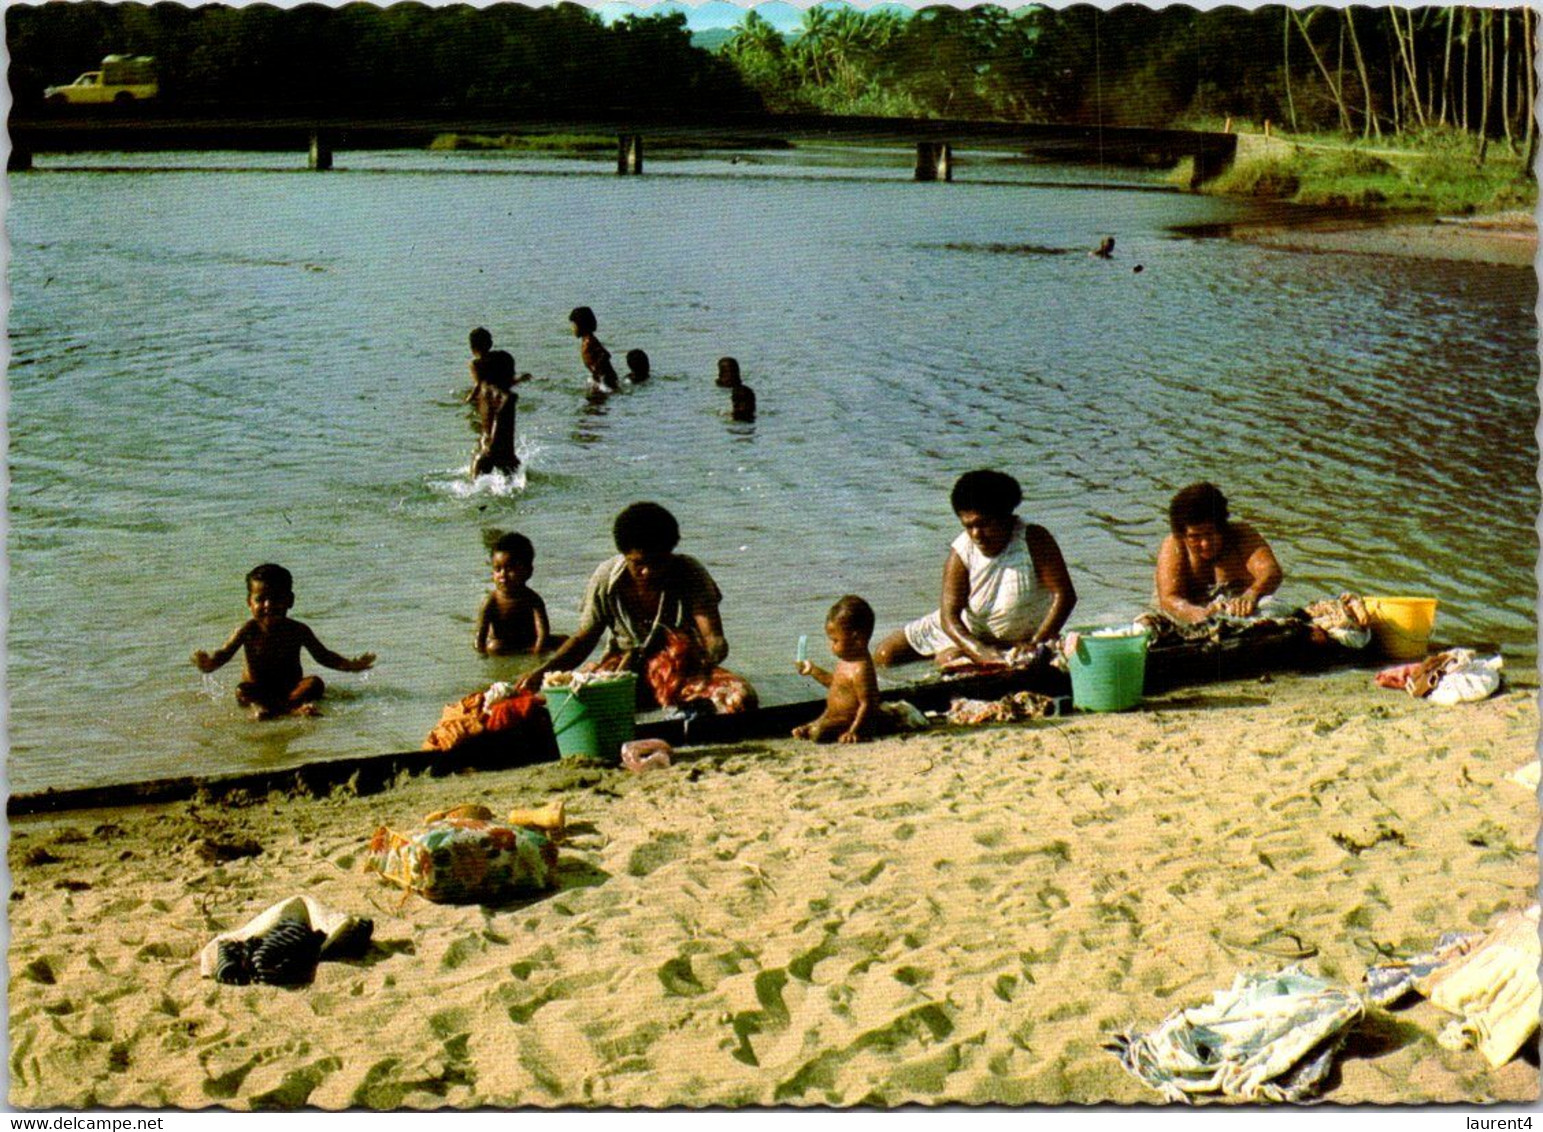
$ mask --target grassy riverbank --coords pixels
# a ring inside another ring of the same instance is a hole
[[[1462,134],[1433,134],[1361,143],[1325,136],[1241,135],[1237,161],[1228,169],[1203,185],[1201,192],[1272,199],[1305,205],[1367,208],[1387,211],[1471,215],[1505,211],[1534,211],[1537,201],[1537,183],[1528,174],[1523,154],[1512,152],[1505,142],[1491,143],[1481,164],[1475,140]]]

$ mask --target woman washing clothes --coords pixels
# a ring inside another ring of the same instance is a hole
[[[1058,544],[1044,527],[1026,523],[1015,513],[1022,500],[1021,486],[1011,475],[991,470],[977,470],[961,476],[952,490],[951,505],[964,531],[952,543],[944,564],[940,609],[910,623],[881,642],[874,655],[877,664],[889,666],[931,657],[941,666],[962,661],[983,666],[1008,663],[1008,653],[1054,640],[1076,604],[1076,593]]]
[[[614,520],[613,535],[618,554],[597,566],[582,598],[578,629],[551,657],[520,680],[519,687],[536,689],[546,672],[571,670],[588,656],[605,633],[610,635],[605,654],[584,671],[632,671],[639,675],[639,708],[707,701],[722,715],[754,709],[757,693],[745,679],[718,666],[729,652],[719,612],[722,594],[704,566],[694,558],[674,552],[681,536],[675,516],[657,503],[639,502],[626,507]]]
[[[1228,501],[1214,485],[1204,482],[1190,485],[1174,495],[1169,506],[1170,533],[1160,546],[1156,570],[1157,604],[1161,612],[1181,624],[1197,624],[1217,614],[1248,618],[1258,613],[1260,601],[1278,590],[1284,573],[1266,540],[1249,524],[1229,520]]]

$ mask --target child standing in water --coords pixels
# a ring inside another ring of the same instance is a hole
[[[494,587],[479,610],[475,647],[483,655],[537,654],[559,646],[566,638],[551,636],[545,601],[527,584],[533,573],[534,547],[527,537],[515,531],[499,536],[492,549],[491,564]]]
[[[315,703],[326,689],[319,676],[301,676],[300,653],[303,647],[321,665],[341,671],[358,672],[371,668],[375,654],[365,653],[351,660],[326,649],[307,625],[287,618],[294,601],[292,575],[284,567],[269,563],[254,568],[246,577],[248,592],[247,603],[252,616],[213,654],[197,649],[191,659],[201,672],[210,673],[227,663],[239,648],[243,650],[244,672],[236,691],[237,703],[254,709],[254,718],[264,720],[284,715],[318,715]]]
[[[596,336],[597,320],[592,310],[587,307],[579,307],[571,311],[569,320],[575,337],[579,338],[581,360],[590,374],[592,391],[610,393],[619,389],[619,380],[610,360],[610,354]]]
[[[516,377],[514,358],[503,350],[493,350],[484,358],[475,395],[479,416],[480,432],[479,445],[471,466],[472,478],[494,472],[511,473],[521,465],[516,452],[516,419],[518,396],[513,387],[519,381],[530,379],[528,374]]]
[[[797,664],[799,674],[811,676],[829,689],[825,711],[815,722],[793,729],[792,737],[824,742],[854,743],[869,738],[878,731],[882,717],[875,665],[868,649],[875,623],[874,611],[865,600],[854,595],[845,595],[830,608],[825,624],[825,631],[838,663],[830,673],[806,660]]]
[[[754,421],[756,417],[756,398],[754,390],[742,383],[739,364],[734,357],[723,357],[718,360],[717,386],[731,389],[731,401],[730,416],[732,420],[746,422]]]

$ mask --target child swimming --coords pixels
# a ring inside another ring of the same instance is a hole
[[[825,627],[832,653],[839,661],[831,673],[805,660],[797,663],[799,674],[811,676],[829,689],[825,710],[817,720],[792,730],[793,737],[825,742],[853,743],[869,738],[878,731],[882,718],[875,665],[868,649],[875,623],[874,611],[865,599],[847,594],[837,601],[828,612]]]
[[[537,654],[559,646],[567,638],[551,636],[545,602],[527,583],[533,572],[534,547],[527,537],[515,531],[499,536],[492,549],[491,564],[494,585],[479,611],[475,647],[483,655]]]
[[[639,384],[647,380],[651,375],[651,364],[647,353],[641,349],[635,348],[626,352],[625,359],[629,371],[627,377],[632,384]]]
[[[756,419],[756,397],[753,389],[743,384],[737,359],[730,357],[721,357],[718,362],[718,373],[716,385],[731,389],[730,419],[747,423]]]
[[[596,336],[597,320],[592,310],[587,307],[579,307],[570,312],[569,320],[574,336],[580,339],[580,357],[591,377],[591,392],[615,392],[619,387],[619,380],[610,360],[610,354]]]
[[[368,670],[377,658],[369,652],[350,660],[327,649],[308,626],[287,616],[294,602],[292,574],[280,565],[265,563],[254,568],[246,577],[248,593],[247,603],[252,615],[216,652],[194,651],[192,661],[201,672],[210,673],[225,665],[239,649],[243,650],[244,672],[236,691],[237,703],[254,709],[254,718],[262,721],[284,715],[319,715],[314,702],[322,697],[326,687],[319,677],[301,675],[300,654],[302,647],[321,665],[340,671],[357,672]]]

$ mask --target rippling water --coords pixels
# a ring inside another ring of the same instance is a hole
[[[1526,664],[1535,652],[1537,288],[1531,271],[1362,256],[1313,255],[1171,236],[1171,227],[1244,218],[1245,205],[1152,191],[1132,175],[965,157],[954,185],[910,184],[905,153],[803,152],[650,162],[645,177],[616,178],[603,162],[465,154],[341,153],[332,175],[299,174],[300,155],[75,155],[11,180],[10,782],[14,790],[287,765],[305,759],[416,747],[446,702],[512,669],[472,653],[473,616],[485,587],[484,530],[520,528],[537,543],[536,585],[564,631],[620,506],[643,497],[667,503],[722,586],[733,662],[778,698],[801,686],[786,676],[798,634],[818,636],[825,607],[844,591],[869,597],[885,630],[935,605],[945,547],[957,530],[946,496],[958,472],[994,465],[1025,482],[1025,512],[1057,534],[1081,594],[1077,622],[1129,617],[1147,597],[1168,495],[1194,478],[1213,478],[1272,541],[1289,577],[1284,595],[1303,600],[1342,588],[1440,595],[1439,637],[1497,642]],[[381,654],[370,675],[330,674],[325,719],[254,725],[230,702],[239,662],[204,678],[187,661],[192,648],[217,646],[245,616],[243,573],[265,559],[295,571],[298,616],[338,652]],[[523,487],[466,484],[472,437],[461,406],[468,328],[481,323],[537,378],[521,390]],[[567,310],[592,305],[612,354],[647,348],[656,379],[601,406],[586,405]],[[735,354],[762,407],[756,425],[728,424],[713,378],[721,354]],[[1113,262],[1083,255],[1107,231],[1119,238]]]

